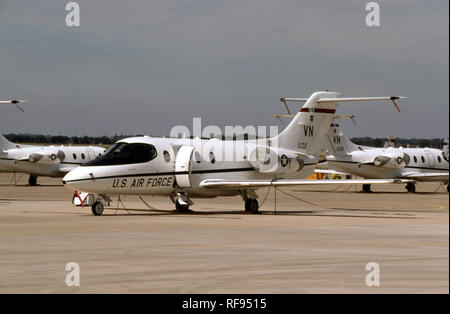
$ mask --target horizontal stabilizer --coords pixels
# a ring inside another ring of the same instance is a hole
[[[0,101],[0,104],[15,104],[27,102],[24,100],[7,100],[5,101]]]
[[[389,100],[394,101],[400,99],[404,99],[407,97],[401,96],[385,96],[381,97],[346,97],[320,98],[316,100],[314,100],[318,103],[322,103],[343,102],[351,102],[372,101]],[[280,100],[283,102],[305,102],[309,99],[305,98],[281,98]]]

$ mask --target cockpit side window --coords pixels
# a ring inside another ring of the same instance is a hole
[[[157,156],[157,152],[154,146],[149,144],[139,143],[117,143],[112,146],[101,156],[94,160],[88,162],[83,165],[86,166],[113,165],[133,164],[149,162]]]
[[[444,159],[448,162],[449,162],[449,156],[446,152],[442,152],[442,155]]]

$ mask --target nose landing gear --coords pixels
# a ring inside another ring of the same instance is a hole
[[[96,201],[92,206],[92,213],[96,216],[102,215],[102,214],[104,210],[104,205],[100,202]]]

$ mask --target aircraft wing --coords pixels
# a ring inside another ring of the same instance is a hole
[[[361,179],[339,180],[308,180],[286,179],[262,180],[231,180],[211,179],[207,179],[200,182],[200,187],[214,189],[236,189],[274,187],[293,186],[308,185],[351,184],[382,184],[403,183],[414,182],[414,180],[404,179]]]
[[[404,173],[401,177],[415,179],[419,180],[422,179],[429,179],[433,178],[438,179],[449,179],[449,172],[431,172],[425,173],[416,172],[412,172],[408,173]]]

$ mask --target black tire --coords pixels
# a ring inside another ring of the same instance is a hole
[[[175,204],[176,210],[181,212],[185,212],[189,211],[189,205],[181,205],[178,201],[178,199]]]
[[[257,214],[259,210],[259,204],[257,200],[256,199],[252,199],[249,207],[249,211],[253,214]]]
[[[416,188],[415,184],[410,182],[411,183],[407,183],[406,187],[407,191],[411,193],[415,193],[416,192]]]
[[[37,184],[37,176],[33,175],[30,175],[29,178],[28,182],[30,186],[36,186]]]
[[[103,204],[100,202],[95,202],[92,206],[92,213],[96,216],[102,215],[104,208]]]
[[[252,199],[248,198],[245,201],[245,212],[249,212],[251,211],[250,207],[251,209],[251,205]]]
[[[369,184],[363,184],[362,188],[363,190],[363,192],[368,193],[372,192],[371,189],[371,185]]]

